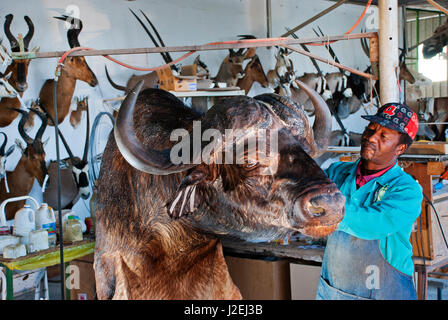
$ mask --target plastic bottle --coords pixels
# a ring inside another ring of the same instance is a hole
[[[50,247],[56,246],[56,220],[54,212],[52,208],[43,202],[36,212],[36,230],[42,229],[47,230],[48,234],[48,241]]]

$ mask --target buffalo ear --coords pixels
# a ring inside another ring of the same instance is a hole
[[[176,192],[173,197],[173,199],[168,202],[166,206],[168,211],[169,216],[176,219],[181,217],[181,216],[194,213],[198,207],[201,201],[201,186],[211,180],[208,170],[204,170],[203,165],[195,168],[187,175],[182,179]]]

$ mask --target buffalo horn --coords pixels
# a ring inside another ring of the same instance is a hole
[[[327,105],[319,94],[304,83],[296,79],[298,86],[306,92],[313,104],[315,111],[315,120],[313,125],[313,129],[315,149],[311,152],[310,157],[316,158],[323,154],[328,147],[332,124],[332,120],[330,111]]]
[[[136,101],[145,80],[140,80],[126,96],[119,110],[114,128],[114,136],[119,150],[128,163],[138,170],[148,173],[158,175],[165,175],[184,171],[196,166],[195,161],[193,161],[189,164],[173,164],[170,159],[170,149],[160,150],[153,150],[141,144],[135,134],[135,129],[133,123],[133,118]]]

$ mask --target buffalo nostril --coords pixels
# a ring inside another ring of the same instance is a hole
[[[312,201],[308,204],[308,208],[309,213],[315,217],[321,217],[321,216],[325,215],[326,211],[325,208],[318,205]]]

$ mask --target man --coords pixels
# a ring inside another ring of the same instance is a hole
[[[404,153],[415,137],[418,129],[417,115],[405,105],[397,103],[388,103],[380,108],[375,116],[361,116],[370,122],[363,133],[360,154],[362,158],[354,163],[348,162],[333,163],[325,172],[334,181],[346,198],[344,218],[339,225],[337,230],[328,237],[322,267],[316,299],[349,299],[353,300],[376,299],[416,299],[416,293],[412,279],[414,268],[412,257],[412,246],[409,241],[413,223],[420,214],[423,196],[421,186],[398,166],[397,158]]]

